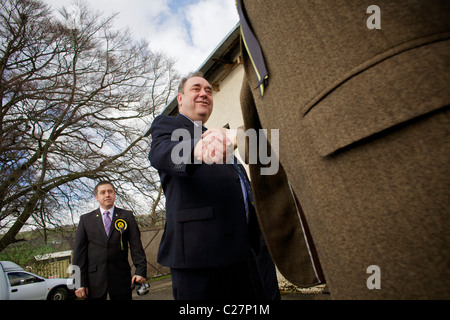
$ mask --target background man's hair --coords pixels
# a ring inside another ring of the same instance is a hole
[[[115,193],[115,189],[114,186],[111,181],[105,180],[103,180],[101,181],[95,186],[94,190],[94,194],[97,195],[99,186],[107,184],[111,185]]]

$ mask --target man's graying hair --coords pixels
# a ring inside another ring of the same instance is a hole
[[[200,71],[195,71],[197,72],[192,72],[190,73],[186,76],[182,78],[178,88],[178,93],[184,94],[184,86],[187,80],[188,80],[193,77],[200,77],[204,78],[204,76],[202,72]]]

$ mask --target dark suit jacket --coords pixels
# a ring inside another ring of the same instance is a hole
[[[74,250],[74,259],[73,264],[79,267],[81,272],[81,287],[88,287],[90,298],[102,297],[109,285],[109,292],[116,295],[124,294],[130,291],[131,279],[130,266],[128,262],[128,245],[129,245],[133,262],[136,268],[135,274],[146,277],[146,259],[140,238],[140,233],[132,212],[130,211],[115,207],[109,237],[106,235],[100,209],[95,210],[81,216],[75,239]],[[122,235],[122,240],[120,233],[115,227],[115,223],[117,219],[121,219],[125,221],[127,226]],[[121,246],[121,240],[123,243],[123,250]]]
[[[232,164],[175,164],[170,157],[174,146],[185,146],[189,155],[185,152],[184,156],[191,156],[196,142],[202,137],[194,137],[194,123],[182,115],[176,117],[160,116],[155,119],[151,127],[152,143],[149,155],[150,162],[159,172],[163,189],[166,197],[166,224],[159,251],[158,258],[159,263],[176,268],[199,268],[225,266],[244,261],[247,257],[249,246],[249,233],[240,183],[238,174]],[[185,129],[189,137],[178,141],[171,141],[172,132],[177,129]]]
[[[249,165],[260,226],[279,269],[291,281],[300,285],[314,284],[315,278],[305,259],[309,249],[305,246],[302,225],[309,228],[332,297],[338,299],[448,299],[450,295],[450,216],[449,177],[450,149],[449,145],[450,63],[450,2],[446,0],[349,1],[259,1],[245,0],[244,4],[249,22],[261,46],[269,74],[268,85],[261,99],[253,65],[244,47],[242,51],[245,75],[241,99],[245,128],[276,128],[280,129],[279,142],[280,176],[261,176],[258,165]],[[381,11],[381,29],[368,29],[365,22],[372,16],[365,11],[372,4],[378,5]],[[367,270],[371,264],[381,267],[381,290],[369,289],[366,282],[371,275]],[[302,218],[286,209],[287,205],[295,206],[288,185],[297,197]]]

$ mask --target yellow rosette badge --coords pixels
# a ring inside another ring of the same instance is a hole
[[[115,227],[120,233],[120,238],[121,250],[124,250],[123,247],[122,235],[125,230],[127,229],[127,225],[125,221],[126,220],[121,219],[117,219],[115,223]]]

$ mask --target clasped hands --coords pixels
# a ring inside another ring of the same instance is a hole
[[[227,159],[231,157],[237,145],[236,139],[237,129],[214,128],[216,129],[210,129],[202,134],[202,139],[195,145],[194,150],[194,157],[198,160],[208,164],[216,163],[219,164],[227,163]]]

